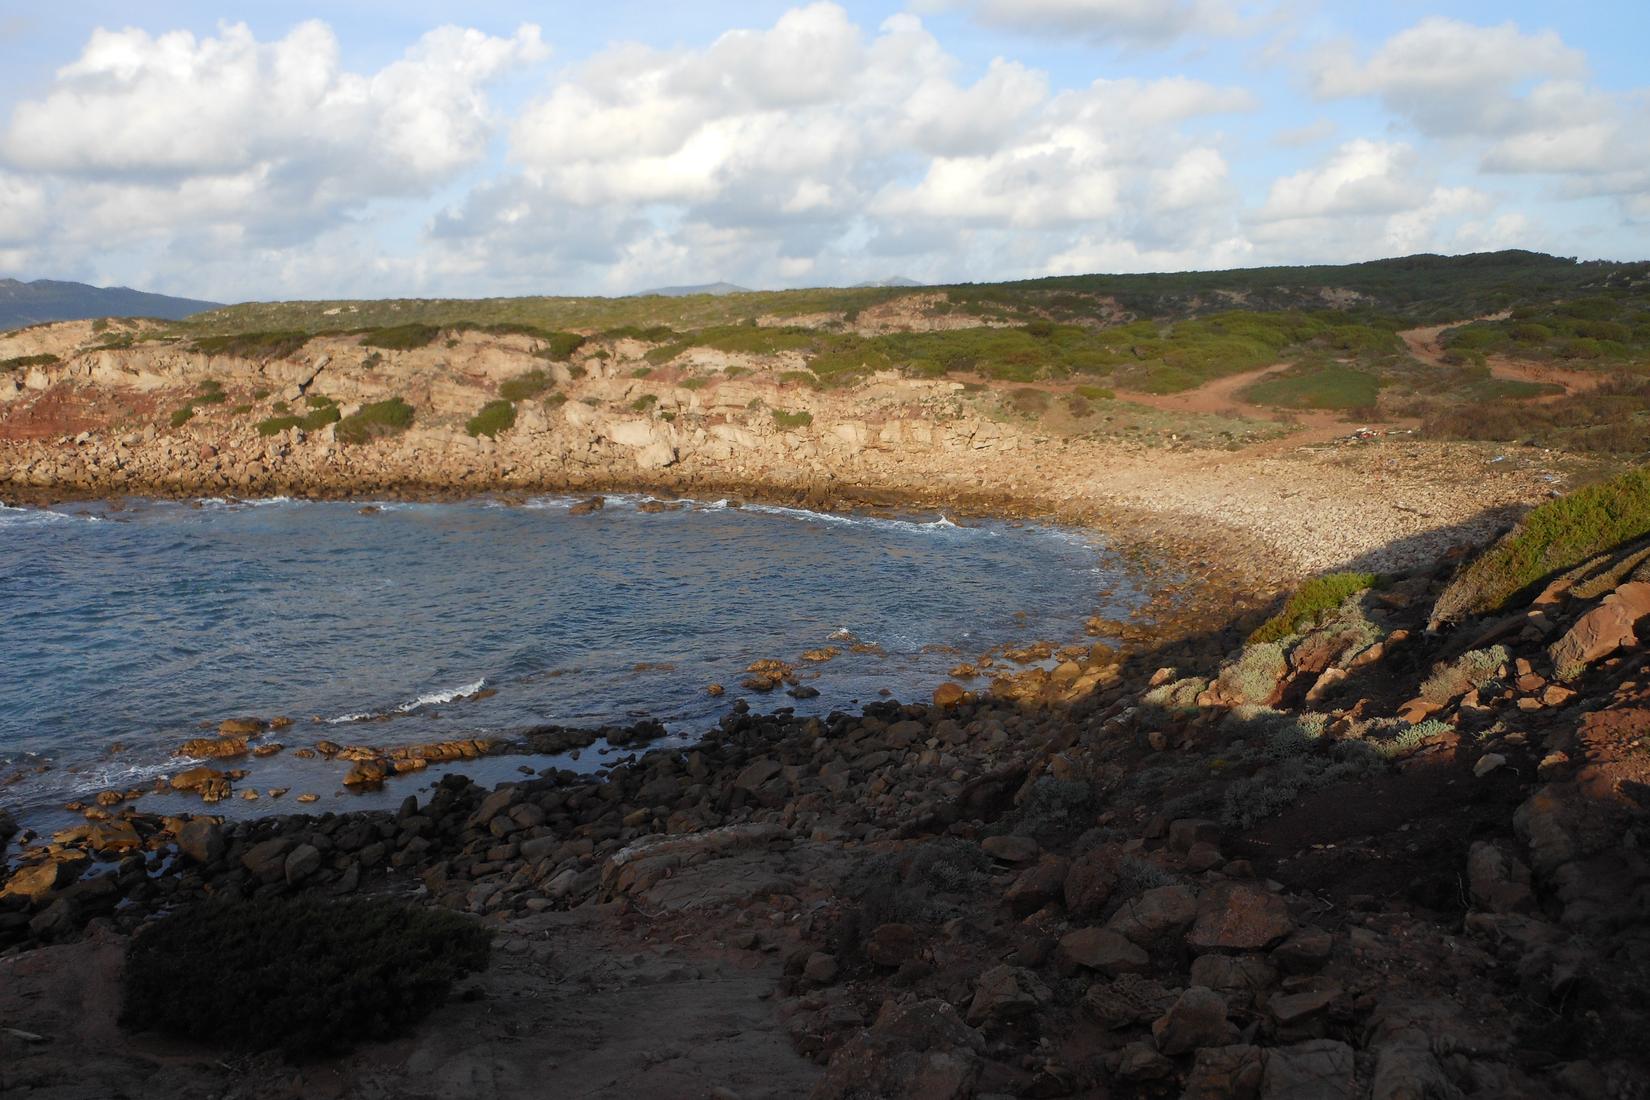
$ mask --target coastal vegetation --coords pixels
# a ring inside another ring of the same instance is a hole
[[[1650,534],[1650,468],[1635,468],[1605,481],[1590,485],[1536,507],[1502,540],[1475,560],[1440,600],[1433,616],[1446,620],[1501,610],[1515,597],[1551,577],[1619,545]]]
[[[543,370],[533,370],[516,376],[501,383],[498,391],[501,398],[507,401],[518,401],[530,399],[549,389],[554,383]]]
[[[398,396],[381,401],[367,404],[352,414],[338,421],[336,432],[339,440],[346,443],[361,444],[380,438],[398,434],[411,426],[414,418],[414,409]]]
[[[349,1049],[358,1042],[390,1038],[405,1031],[445,1000],[455,980],[487,967],[492,934],[475,921],[445,910],[404,904],[384,898],[345,901],[262,897],[201,901],[154,923],[129,942],[122,980],[122,1024],[247,1052],[279,1049],[295,1060],[308,1060]]]
[[[1288,599],[1282,609],[1253,632],[1249,638],[1251,644],[1276,642],[1314,625],[1325,615],[1340,607],[1347,598],[1376,586],[1379,582],[1378,575],[1362,572],[1338,572],[1310,579],[1301,585]]]
[[[302,416],[290,415],[280,415],[260,421],[256,427],[258,434],[264,437],[270,437],[289,429],[296,428],[306,431],[316,431],[329,424],[338,423],[341,418],[340,411],[335,404],[325,404],[314,408],[308,413]]]
[[[492,438],[513,426],[516,419],[516,408],[512,400],[500,399],[488,403],[474,416],[466,422],[466,431],[473,437],[485,436]]]
[[[19,356],[4,359],[0,359],[0,371],[10,371],[23,369],[36,366],[49,366],[57,363],[61,360],[57,355],[48,353]]]

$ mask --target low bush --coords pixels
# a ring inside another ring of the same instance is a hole
[[[1581,564],[1590,557],[1650,533],[1650,469],[1639,468],[1540,505],[1527,514],[1513,531],[1477,558],[1441,596],[1433,612],[1433,621],[1456,621],[1469,615],[1499,611],[1518,595],[1548,577]]]
[[[1375,406],[1383,381],[1372,373],[1335,363],[1326,364],[1318,363],[1293,367],[1246,388],[1243,397],[1257,404],[1288,408],[1339,410],[1365,409]]]
[[[579,334],[566,332],[551,332],[544,337],[544,345],[534,352],[535,356],[556,362],[565,362],[587,342],[587,338]]]
[[[547,390],[554,384],[550,376],[541,370],[534,370],[516,376],[501,383],[499,387],[499,397],[507,401],[518,401],[530,399]]]
[[[774,409],[772,414],[775,425],[784,430],[788,430],[806,427],[812,424],[813,420],[812,413],[805,411],[794,412],[778,409]]]
[[[193,350],[210,356],[224,356],[247,359],[265,360],[289,357],[302,349],[310,340],[310,334],[299,331],[271,331],[200,337],[193,341]]]
[[[508,400],[500,399],[486,403],[479,412],[466,422],[466,431],[473,437],[485,436],[494,438],[514,425],[516,418],[516,409],[514,403]]]
[[[336,405],[335,400],[327,396],[319,394],[310,394],[305,396],[305,402],[307,406],[313,409],[318,409]]]
[[[1256,629],[1248,639],[1251,644],[1278,641],[1313,625],[1325,614],[1337,608],[1350,596],[1376,586],[1380,580],[1374,573],[1338,572],[1314,578],[1306,582],[1290,596],[1283,609]]]
[[[0,360],[0,371],[7,371],[25,369],[29,367],[53,365],[61,361],[55,354],[43,353],[33,355],[19,356]]]
[[[189,404],[175,410],[169,418],[170,427],[179,428],[192,419],[195,413],[193,405]]]
[[[304,416],[285,415],[269,418],[259,422],[255,427],[261,437],[270,437],[292,428],[298,428],[308,432],[318,430],[329,424],[338,423],[341,418],[340,410],[333,404],[320,406]]]
[[[440,1005],[457,979],[488,966],[492,933],[476,922],[448,911],[410,906],[389,900],[240,899],[200,902],[155,923],[129,941],[122,980],[121,1024],[242,1051],[281,1050],[296,1060],[340,1053],[360,1041],[388,1039],[402,1033]]]
[[[415,410],[400,397],[393,397],[382,401],[366,405],[355,413],[338,421],[337,438],[341,441],[353,444],[360,444],[405,431],[412,424]]]
[[[366,330],[359,341],[362,346],[394,350],[411,350],[427,346],[435,340],[441,331],[440,326],[414,323]]]
[[[658,400],[657,395],[653,394],[644,394],[631,402],[630,407],[633,412],[640,413],[646,413],[656,405]]]

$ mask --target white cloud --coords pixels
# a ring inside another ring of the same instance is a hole
[[[1031,34],[1083,38],[1095,42],[1131,45],[1163,45],[1188,35],[1229,35],[1237,33],[1245,26],[1236,4],[1226,0],[956,0],[929,4],[932,9],[961,8],[987,26]]]
[[[920,236],[933,248],[1017,264],[1008,273],[1037,272],[1049,253],[1070,243],[1047,236],[1109,220],[1114,235],[1159,213],[1234,202],[1219,149],[1180,132],[1189,121],[1253,109],[1249,93],[1187,78],[1100,80],[1084,88],[1052,93],[1046,75],[1011,60],[996,59],[973,81],[959,80],[960,65],[912,15],[894,16],[869,36],[832,3],[791,10],[767,30],[729,32],[699,51],[616,47],[561,75],[544,96],[525,108],[510,134],[519,177],[490,184],[436,220],[435,233],[444,246],[466,252],[532,250],[538,263],[584,265],[610,289],[623,290],[637,258],[683,266],[645,276],[643,282],[703,281],[733,262],[747,281],[866,276],[849,258],[869,241],[899,252]],[[617,235],[596,253],[560,234],[596,210]],[[693,257],[662,246],[665,236],[694,239],[712,250]],[[918,227],[945,224],[952,233],[937,244]],[[1172,233],[1172,218],[1150,231]]]

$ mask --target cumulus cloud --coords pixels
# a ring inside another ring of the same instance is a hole
[[[1109,44],[1161,46],[1190,34],[1227,35],[1239,32],[1245,24],[1236,5],[1228,0],[949,0],[939,0],[928,5],[931,9],[959,8],[987,26],[1031,34],[1079,38]]]
[[[1219,149],[1180,132],[1183,123],[1252,109],[1252,95],[1188,78],[1101,80],[1079,89],[1052,92],[1045,74],[1000,58],[972,80],[960,79],[960,65],[913,15],[894,16],[869,35],[834,4],[819,3],[788,12],[768,29],[729,32],[698,51],[615,47],[562,74],[546,94],[526,107],[511,130],[511,156],[520,173],[480,189],[436,220],[433,232],[449,247],[466,251],[533,250],[536,263],[603,263],[592,275],[617,290],[640,264],[667,264],[645,281],[704,281],[719,256],[737,258],[746,279],[865,278],[863,250],[899,254],[930,222],[948,227],[945,250],[1014,265],[1007,273],[1036,272],[1057,243],[1042,236],[1107,221],[1121,235],[1159,213],[1233,201]],[[600,256],[560,235],[595,210],[616,233]],[[697,256],[665,247],[666,236],[705,247]]]
[[[245,24],[224,24],[216,36],[198,37],[187,30],[154,35],[140,29],[94,31],[78,59],[60,68],[43,96],[16,104],[0,142],[0,154],[18,173],[25,173],[56,223],[58,243],[70,247],[136,245],[159,233],[212,248],[306,242],[379,200],[427,196],[485,157],[497,124],[485,88],[505,72],[547,56],[538,27],[524,26],[508,39],[450,26],[431,30],[399,59],[370,74],[343,69],[337,39],[326,24],[309,20],[275,41],[259,42]]]

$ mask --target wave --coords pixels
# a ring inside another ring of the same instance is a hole
[[[102,522],[102,517],[88,513],[72,513],[56,511],[51,509],[21,506],[12,506],[0,503],[0,529],[40,526],[52,523],[68,521]]]
[[[484,677],[471,683],[452,688],[426,693],[387,711],[369,711],[346,714],[326,720],[328,724],[345,724],[375,720],[400,714],[410,714],[424,707],[444,704],[473,696],[481,691],[488,683]]]
[[[923,521],[816,511],[806,509],[764,504],[745,504],[744,511],[777,516],[807,522],[847,527],[863,527],[898,532],[928,531],[939,532],[967,532],[971,534],[984,530],[992,536],[996,533],[987,529],[960,526],[942,514],[934,521]]]

